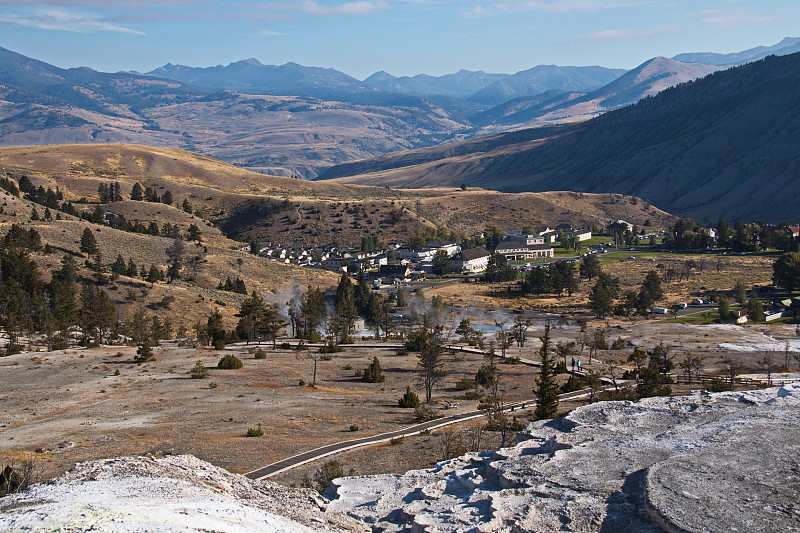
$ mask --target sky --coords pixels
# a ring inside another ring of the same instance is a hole
[[[102,71],[149,71],[167,63],[209,67],[254,57],[266,65],[294,62],[310,66],[331,67],[361,79],[382,70],[398,76],[420,74],[442,75],[463,69],[512,74],[539,64],[586,65],[632,68],[657,55],[670,57],[683,52],[732,52],[779,42],[783,37],[800,37],[800,0],[324,0],[272,1],[170,0],[148,3],[129,0],[92,0],[36,2],[0,0],[0,46],[60,67],[86,66]]]

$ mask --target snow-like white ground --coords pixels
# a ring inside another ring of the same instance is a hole
[[[637,402],[603,402],[576,409],[564,418],[530,424],[515,447],[492,453],[470,454],[438,464],[435,468],[403,474],[344,478],[334,481],[331,508],[363,520],[379,531],[591,532],[642,533],[669,531],[745,531],[749,532],[800,531],[800,439],[800,384],[777,388],[755,391],[712,394],[697,392],[685,397],[650,398]]]
[[[312,491],[286,488],[270,482],[254,482],[240,475],[232,474],[191,456],[173,456],[159,459],[150,457],[122,458],[80,464],[60,478],[49,483],[36,486],[26,493],[9,496],[0,500],[0,531],[22,532],[33,531],[52,531],[67,532],[100,531],[112,533],[179,532],[228,532],[233,533],[339,531],[365,531],[364,526],[337,513],[326,513],[326,502]]]

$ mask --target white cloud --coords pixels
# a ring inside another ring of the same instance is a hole
[[[511,13],[527,11],[570,12],[594,12],[612,9],[638,7],[658,4],[657,0],[501,0],[489,2],[484,5],[478,5],[472,10],[473,14],[479,15],[493,13]]]
[[[624,39],[648,38],[663,33],[667,29],[608,29],[587,34],[570,39],[565,42],[570,43],[574,43],[586,41],[619,40]]]
[[[46,30],[66,31],[80,33],[88,33],[101,31],[145,35],[143,32],[130,28],[108,22],[102,19],[79,16],[63,12],[54,11],[47,13],[27,16],[17,15],[0,15],[0,24],[10,24]]]
[[[286,34],[279,32],[271,30],[263,29],[257,29],[258,33],[262,35],[269,36],[282,36]]]
[[[315,0],[306,0],[300,3],[300,9],[310,14],[319,15],[367,15],[388,9],[390,6],[388,2],[384,0],[380,0],[374,1],[364,0],[349,2],[337,5],[327,6]]]
[[[756,15],[740,12],[729,13],[719,12],[708,12],[706,18],[703,19],[703,22],[711,26],[726,28],[747,24],[772,22],[776,20],[776,16],[766,15]]]

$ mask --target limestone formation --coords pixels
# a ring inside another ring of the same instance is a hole
[[[563,418],[529,425],[516,446],[493,453],[471,454],[438,464],[435,468],[403,474],[344,478],[337,480],[328,495],[335,498],[330,508],[345,512],[383,531],[584,531],[618,532],[695,531],[800,531],[800,386],[789,386],[761,391],[712,394],[697,392],[685,397],[654,398],[636,402],[605,402],[579,408]]]

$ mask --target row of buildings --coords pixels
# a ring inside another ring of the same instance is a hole
[[[356,273],[363,269],[396,279],[410,279],[432,273],[434,269],[434,258],[440,251],[448,255],[451,272],[469,274],[480,273],[486,270],[492,253],[498,253],[510,261],[544,260],[554,256],[553,244],[572,238],[576,242],[588,240],[592,235],[590,231],[577,230],[568,225],[562,225],[555,228],[542,228],[535,234],[519,231],[510,231],[491,251],[485,248],[474,248],[462,250],[460,245],[454,241],[441,239],[416,248],[398,243],[391,243],[379,250],[365,251],[356,247],[326,246],[308,248],[300,244],[288,246],[265,246],[258,251],[258,255],[270,260],[291,264],[340,272]],[[241,251],[252,251],[244,246]]]

